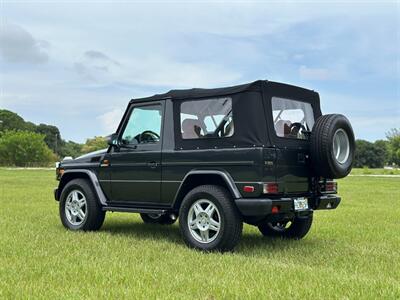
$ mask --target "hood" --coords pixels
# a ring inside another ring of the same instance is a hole
[[[89,163],[100,162],[101,159],[106,152],[107,152],[108,148],[104,148],[106,149],[103,149],[91,152],[80,156],[74,159],[66,160],[64,160],[61,162],[64,166],[64,164],[81,163]]]
[[[75,158],[76,160],[88,158],[90,157],[90,158],[97,155],[100,156],[102,155],[100,154],[106,153],[108,148],[104,148],[106,149],[103,149],[87,153],[76,158]]]

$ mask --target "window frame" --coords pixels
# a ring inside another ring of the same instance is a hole
[[[185,99],[185,100],[179,102],[178,107],[178,131],[179,139],[183,141],[195,141],[216,140],[224,140],[229,139],[235,136],[236,133],[235,126],[234,116],[233,101],[232,97],[230,95],[228,96],[206,97],[202,98]],[[218,137],[212,136],[207,136],[196,138],[184,138],[182,134],[182,111],[181,109],[183,104],[189,102],[197,102],[211,100],[225,99],[223,98],[229,99],[231,106],[231,118],[233,123],[234,129],[233,134],[229,136]]]
[[[270,114],[272,126],[272,131],[274,135],[274,137],[281,141],[286,141],[305,142],[309,142],[309,140],[307,139],[302,139],[291,137],[278,136],[275,127],[275,126],[273,110],[273,98],[281,98],[287,100],[305,103],[310,105],[313,113],[314,123],[315,124],[317,117],[316,111],[315,111],[313,103],[310,102],[306,100],[302,100],[297,98],[295,99],[287,97],[275,95],[272,95],[270,99]],[[312,131],[312,128],[310,128],[310,131]]]
[[[164,101],[154,101],[150,102],[144,102],[134,103],[129,106],[121,127],[118,133],[117,139],[120,150],[125,151],[134,151],[138,149],[149,150],[161,150],[162,145],[164,125],[165,113],[165,105]],[[142,143],[126,145],[122,144],[122,136],[127,126],[133,111],[136,108],[145,107],[148,106],[159,106],[160,108],[161,116],[160,137],[159,141],[150,143]]]

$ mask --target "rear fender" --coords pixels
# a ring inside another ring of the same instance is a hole
[[[204,184],[219,184],[224,186],[230,193],[233,199],[237,199],[242,197],[233,180],[231,176],[227,172],[220,170],[192,170],[186,174],[177,191],[175,197],[173,205],[174,209],[179,209],[181,203],[186,194],[192,189],[197,186]],[[218,178],[217,182],[210,181],[210,177]]]

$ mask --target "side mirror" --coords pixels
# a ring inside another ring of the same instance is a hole
[[[108,145],[113,146],[118,146],[118,135],[115,133],[114,133],[110,135],[106,137],[106,138]]]

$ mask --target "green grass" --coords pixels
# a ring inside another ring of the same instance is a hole
[[[400,175],[400,169],[392,169],[374,168],[353,168],[351,172],[351,175]]]
[[[400,299],[400,178],[349,177],[340,181],[339,187],[342,203],[337,210],[316,212],[312,229],[305,239],[298,241],[275,240],[263,238],[254,227],[245,225],[242,240],[235,253],[220,254],[214,253],[208,254],[188,249],[182,242],[177,224],[170,226],[144,225],[136,214],[108,213],[104,226],[99,232],[83,233],[64,230],[59,220],[57,203],[53,200],[52,189],[56,184],[53,171],[39,170],[0,170],[0,299],[31,298],[49,298],[58,299],[71,298],[180,299],[264,299],[268,298],[347,299]]]

